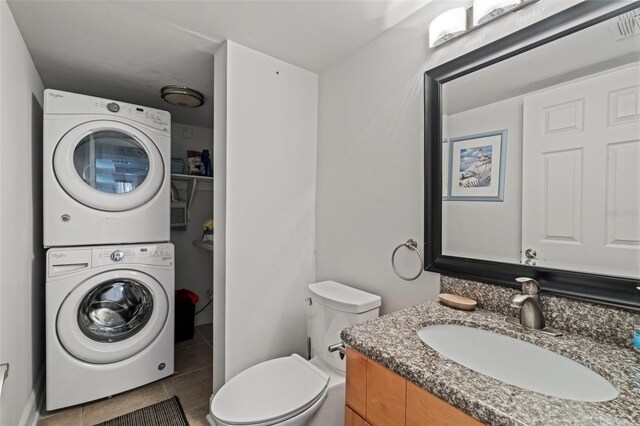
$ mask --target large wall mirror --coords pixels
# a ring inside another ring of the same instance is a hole
[[[635,288],[640,284],[640,34],[627,24],[627,19],[640,15],[640,2],[622,3],[620,9],[586,22],[581,18],[597,9],[597,2],[585,2],[428,72],[425,77],[425,132],[426,270],[513,286],[515,276],[534,276],[546,292],[639,309]],[[537,38],[542,31],[554,34],[542,40]],[[581,22],[578,26],[566,29],[567,22]]]

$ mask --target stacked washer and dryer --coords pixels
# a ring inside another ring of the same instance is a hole
[[[123,392],[170,375],[174,372],[174,247],[170,242],[170,116],[168,112],[134,105],[49,89],[45,91],[43,164],[43,199],[44,245],[47,250],[46,311],[46,409],[52,410],[82,403]]]

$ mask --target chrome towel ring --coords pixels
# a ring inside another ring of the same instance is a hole
[[[402,279],[408,281],[412,281],[418,278],[421,274],[424,269],[424,260],[422,255],[417,247],[417,243],[414,239],[410,239],[405,243],[403,243],[397,246],[394,250],[391,257],[391,261],[394,272]],[[406,277],[400,274],[397,269],[395,263],[395,257],[396,253],[401,247],[405,247],[417,253],[420,261],[420,270],[415,276],[411,277]]]

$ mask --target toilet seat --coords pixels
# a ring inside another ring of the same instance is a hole
[[[217,423],[228,425],[267,426],[283,422],[300,414],[311,407],[324,397],[327,391],[329,376],[296,354],[286,357],[274,359],[256,365],[240,373],[224,385],[214,397],[211,403],[211,413]]]

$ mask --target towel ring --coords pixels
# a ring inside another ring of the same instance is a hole
[[[424,269],[424,260],[422,255],[417,247],[417,243],[414,239],[409,239],[406,243],[402,243],[396,247],[392,254],[391,261],[394,272],[402,279],[408,281],[412,281],[418,278],[421,274]],[[406,277],[400,274],[397,269],[395,263],[395,257],[396,253],[401,247],[405,247],[417,253],[420,261],[420,270],[415,276],[411,277]]]

